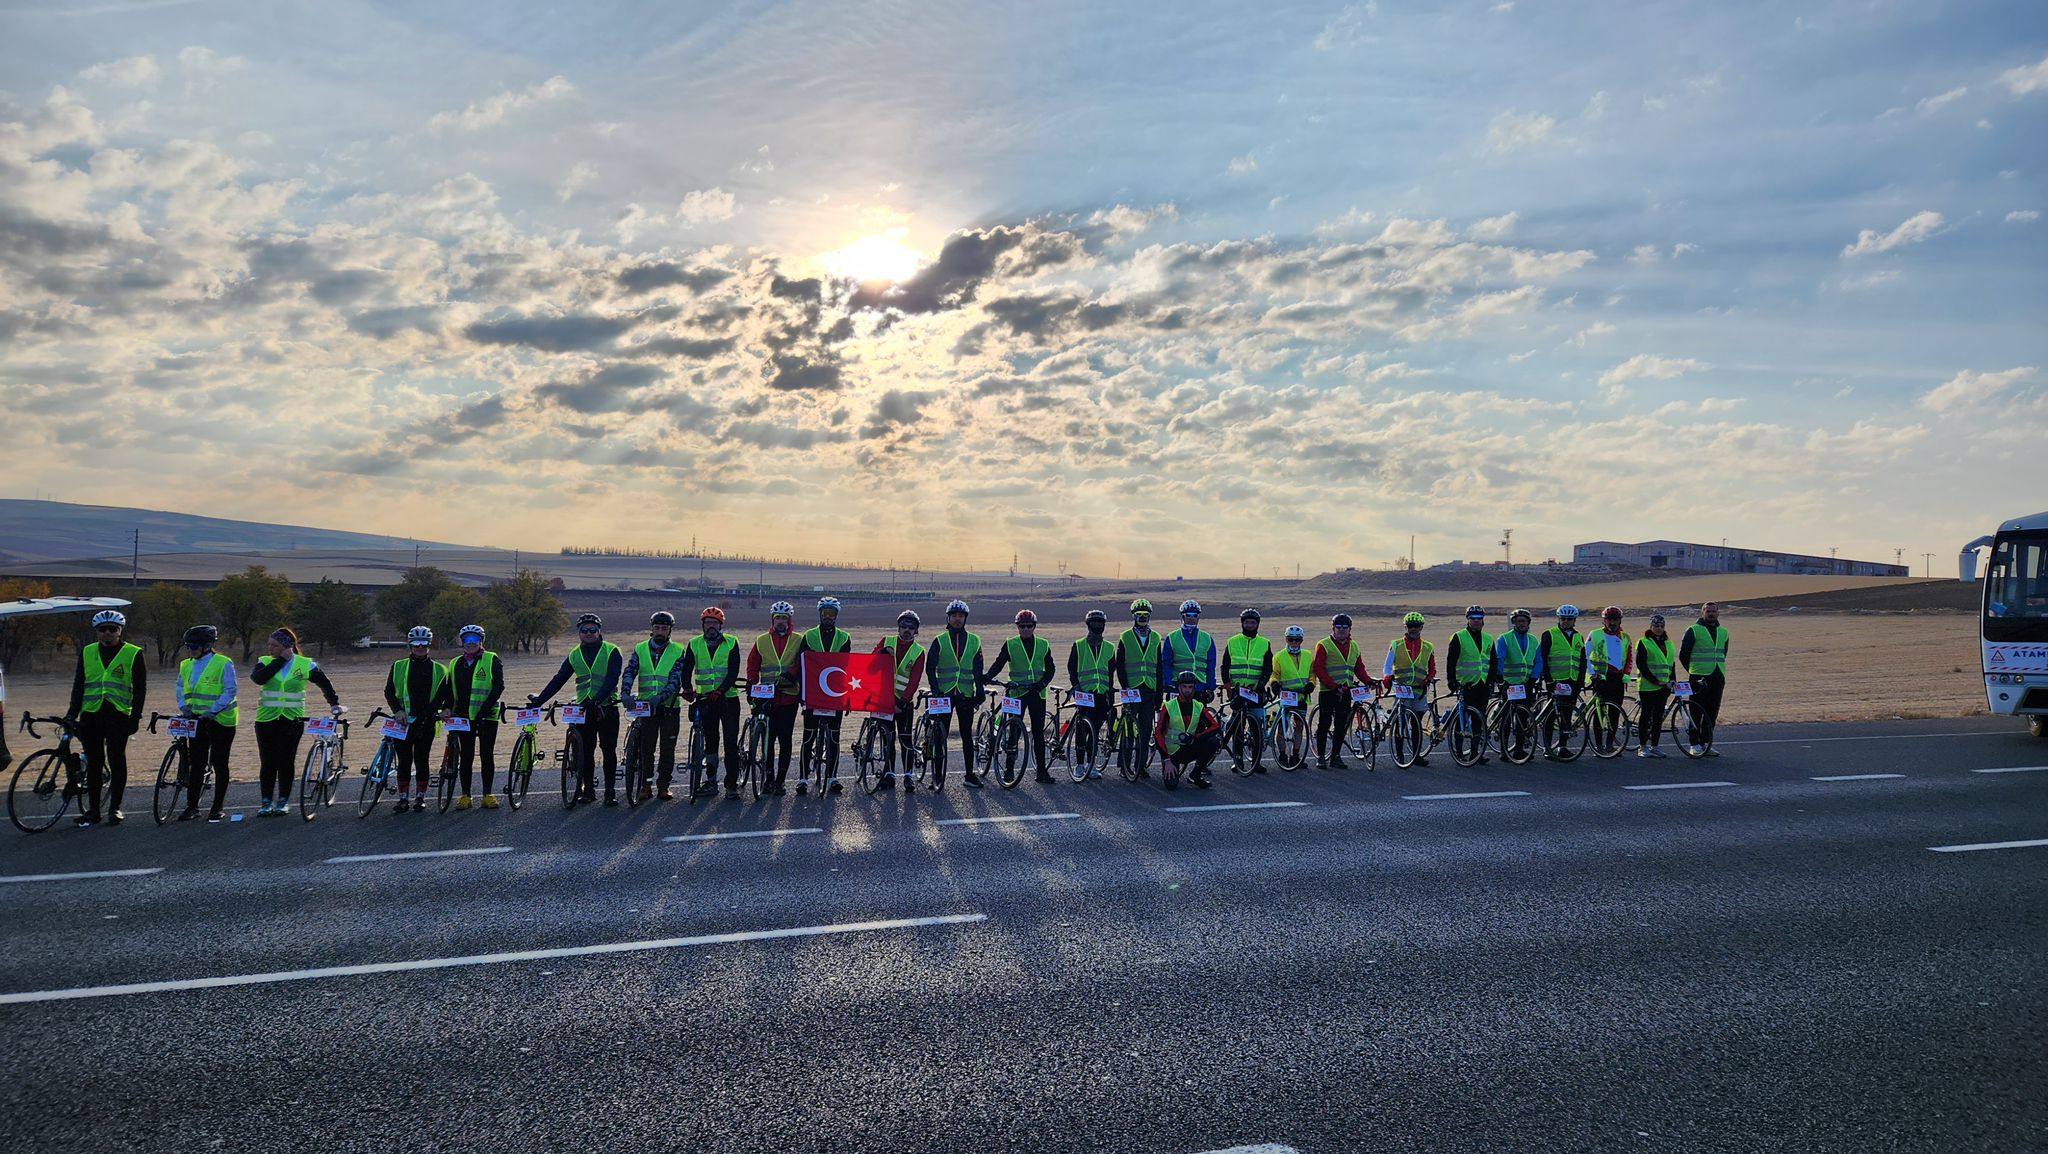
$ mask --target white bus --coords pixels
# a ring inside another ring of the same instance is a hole
[[[1989,548],[1989,559],[1982,591],[1980,626],[1982,664],[1989,708],[1996,715],[2027,715],[2033,735],[2048,738],[2048,512],[2013,519],[2001,524],[1995,534],[1979,538],[1964,546],[1959,559],[1960,577],[1966,581],[1975,579],[1978,548]]]

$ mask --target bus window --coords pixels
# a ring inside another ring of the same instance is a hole
[[[2048,618],[2048,535],[2029,535],[2001,539],[1993,553],[1987,574],[1986,615],[1995,618]]]

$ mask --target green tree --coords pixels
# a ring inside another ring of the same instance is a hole
[[[446,573],[432,566],[421,566],[406,570],[398,583],[377,593],[375,601],[377,614],[388,625],[401,632],[425,621],[428,608],[439,594],[456,586]]]
[[[34,653],[39,649],[52,646],[65,636],[70,625],[61,614],[38,614],[0,619],[0,666],[20,672],[32,671]],[[48,583],[24,578],[0,580],[0,600],[9,601],[27,598],[42,598],[51,595]]]
[[[464,624],[477,623],[485,606],[484,596],[473,589],[457,587],[444,590],[429,604],[425,614],[425,623],[434,631],[437,641],[444,646],[453,644],[457,632]]]
[[[253,636],[259,632],[265,632],[287,623],[294,601],[289,579],[282,575],[270,575],[265,566],[253,565],[241,573],[225,575],[208,596],[218,619],[218,625],[225,635],[239,640],[244,662],[249,659],[253,650]]]
[[[373,621],[368,598],[340,582],[323,577],[319,582],[301,593],[292,617],[297,623],[302,642],[309,642],[318,645],[319,655],[324,657],[330,645],[347,646],[371,632]]]
[[[504,636],[511,650],[531,652],[567,627],[567,617],[547,578],[534,570],[521,568],[510,580],[493,583],[486,592],[485,617],[503,622]]]
[[[150,639],[155,644],[158,667],[169,667],[179,652],[183,632],[191,626],[202,623],[207,612],[207,603],[199,593],[169,582],[159,581],[135,596],[133,606],[129,611],[132,636]]]

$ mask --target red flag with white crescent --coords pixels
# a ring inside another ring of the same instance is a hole
[[[805,652],[802,656],[803,705],[808,709],[848,712],[893,712],[895,705],[893,660],[888,653],[829,653]]]

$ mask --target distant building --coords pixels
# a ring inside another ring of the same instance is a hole
[[[1652,568],[1674,568],[1708,572],[1896,577],[1910,576],[1909,568],[1904,565],[1665,540],[1632,543],[1597,541],[1574,545],[1573,562],[1577,564],[1629,564]]]

